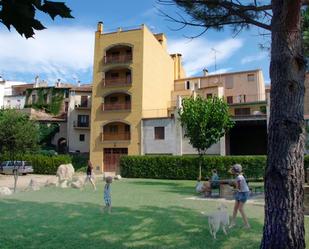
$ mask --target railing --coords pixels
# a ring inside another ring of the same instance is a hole
[[[131,102],[125,102],[121,103],[102,103],[102,111],[119,110],[131,110]]]
[[[76,128],[83,128],[87,129],[90,128],[89,123],[85,123],[76,121],[73,122],[73,127]]]
[[[130,78],[122,77],[117,77],[119,78],[110,79],[108,78],[102,79],[102,83],[104,87],[113,86],[130,86],[132,84],[132,80]]]
[[[130,140],[130,132],[119,132],[115,133],[107,132],[103,132],[102,134],[101,132],[102,140],[103,141],[113,141],[126,140]]]
[[[132,62],[132,54],[123,54],[121,55],[108,55],[104,57],[104,62],[105,64],[118,63],[128,63]]]
[[[77,103],[76,105],[75,103],[75,109],[91,109],[91,107],[90,103],[84,104]]]

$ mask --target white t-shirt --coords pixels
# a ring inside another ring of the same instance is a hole
[[[242,192],[249,192],[249,188],[247,183],[243,175],[242,176],[241,174],[236,177],[236,182],[238,182],[240,186],[240,187],[239,191]]]

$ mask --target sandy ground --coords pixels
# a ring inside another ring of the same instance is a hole
[[[23,176],[19,176],[18,179],[17,185],[17,189],[21,189],[26,188],[29,184],[31,179],[33,179],[40,183],[45,183],[47,179],[56,179],[58,178],[54,175],[45,175],[30,174]],[[14,176],[12,175],[1,175],[0,173],[0,187],[6,187],[13,188],[14,186]]]

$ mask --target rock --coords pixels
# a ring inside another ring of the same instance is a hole
[[[45,187],[54,187],[58,186],[58,181],[59,180],[55,179],[50,178],[49,180],[48,178],[45,184]]]
[[[83,188],[84,185],[82,181],[78,180],[71,183],[71,185],[72,188],[80,189]]]
[[[66,180],[62,180],[64,181],[59,182],[59,187],[62,188],[67,188],[68,186],[68,181]]]
[[[121,180],[122,179],[121,175],[117,175],[113,178],[116,180]]]
[[[35,191],[40,190],[40,185],[36,180],[32,179],[31,179],[27,189],[30,190]]]
[[[64,188],[68,186],[68,182],[72,181],[72,178],[75,172],[74,167],[73,168],[72,164],[63,164],[59,166],[57,170],[58,182],[60,186],[60,187]]]
[[[0,187],[0,196],[4,196],[11,195],[13,192],[7,187]]]

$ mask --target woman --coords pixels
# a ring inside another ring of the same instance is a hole
[[[94,189],[95,192],[96,190],[96,186],[94,182],[94,177],[93,168],[92,164],[90,160],[88,160],[87,169],[86,174],[87,174],[84,184],[85,185],[88,179],[90,181]]]

